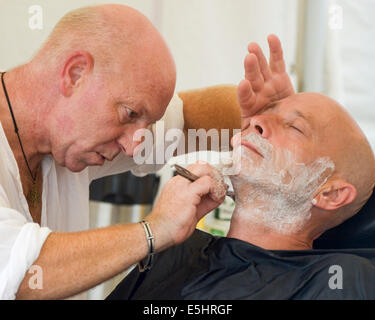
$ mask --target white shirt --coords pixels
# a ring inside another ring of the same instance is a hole
[[[85,230],[89,228],[89,185],[92,180],[105,176],[130,170],[137,175],[144,175],[156,171],[164,165],[137,165],[133,159],[121,153],[111,162],[107,161],[101,166],[89,167],[78,173],[71,172],[67,168],[59,166],[51,156],[46,156],[42,162],[43,185],[42,200],[41,226],[33,221],[23,191],[17,164],[0,122],[0,299],[14,299],[19,286],[29,268],[38,257],[43,244],[50,232],[69,232]],[[184,124],[183,117],[183,102],[178,96],[174,95],[162,119],[166,130],[170,128],[176,128],[182,130]],[[164,148],[168,147],[171,143],[166,142]],[[152,129],[155,133],[155,124]]]

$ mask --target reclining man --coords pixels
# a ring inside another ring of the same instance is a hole
[[[375,164],[373,152],[361,130],[350,116],[338,103],[327,97],[316,93],[289,94],[276,97],[267,91],[266,84],[270,70],[258,48],[253,44],[258,54],[249,54],[245,60],[246,78],[239,86],[239,102],[256,114],[243,119],[242,132],[232,139],[234,164],[239,166],[239,173],[231,177],[236,197],[236,204],[227,237],[215,237],[198,230],[185,242],[158,255],[152,269],[142,273],[135,269],[110,295],[107,299],[375,299],[375,288],[372,280],[375,276],[375,250],[312,250],[314,240],[328,230],[340,224],[357,213],[371,195],[375,180]],[[342,279],[332,279],[333,267],[342,270]],[[202,167],[193,165],[189,168],[198,175]]]

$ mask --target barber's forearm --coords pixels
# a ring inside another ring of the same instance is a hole
[[[16,299],[59,299],[68,297],[84,291],[104,281],[121,272],[145,257],[148,251],[148,247],[143,227],[139,224],[118,225],[105,228],[73,233],[51,233],[45,242],[37,259],[33,264],[40,266],[42,271],[43,289],[30,289],[29,281],[32,274],[27,273],[19,288]]]
[[[42,271],[42,289],[33,289],[29,287],[30,278],[35,275],[26,273],[15,298],[22,299],[59,299],[69,297],[86,290],[104,281],[126,269],[144,258],[147,254],[149,249],[145,231],[142,225],[138,224],[124,224],[98,229],[73,233],[52,233],[48,236],[34,265],[38,265]],[[154,236],[154,248],[156,252],[160,251],[184,241],[193,233],[197,223],[203,216],[218,206],[223,200],[225,196],[225,188],[218,190],[216,179],[212,179],[212,166],[196,164],[190,168],[199,178],[193,182],[179,176],[173,178],[165,184],[160,196],[152,211],[146,218]]]

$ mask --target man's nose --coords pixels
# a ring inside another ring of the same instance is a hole
[[[250,125],[249,127],[251,132],[254,132],[258,134],[264,138],[269,138],[271,134],[271,127],[269,122],[270,120],[266,117],[262,115],[256,115],[251,118]]]
[[[142,137],[145,129],[147,131],[146,126],[139,126],[131,130],[127,130],[117,141],[121,148],[122,152],[124,152],[127,156],[132,157],[134,156],[134,152],[137,146],[142,143],[143,140]]]
[[[268,138],[270,135],[271,131],[270,126],[267,119],[261,115],[259,116],[254,116],[249,119],[247,124],[245,128],[240,132],[235,135],[231,138],[231,143],[232,147],[234,147],[240,144],[241,142],[242,137],[250,133],[255,133],[263,137],[264,138]]]

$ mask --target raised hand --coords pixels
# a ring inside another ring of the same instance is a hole
[[[269,65],[259,45],[255,43],[250,43],[248,47],[249,54],[246,56],[244,64],[245,72],[245,79],[241,81],[238,87],[238,100],[241,108],[242,124],[250,117],[254,115],[270,103],[294,94],[294,90],[290,79],[286,71],[281,44],[277,36],[273,35],[269,35],[267,39],[270,51]]]

